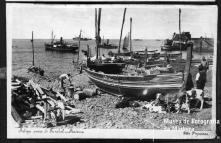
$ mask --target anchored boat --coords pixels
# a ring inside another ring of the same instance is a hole
[[[185,51],[189,45],[190,47],[190,45],[194,43],[191,41],[191,37],[190,32],[181,32],[183,33],[179,34],[174,33],[172,39],[168,39],[164,40],[164,44],[161,46],[161,50],[164,51]]]
[[[59,41],[55,41],[55,36],[53,35],[53,31],[52,33],[52,38],[50,43],[45,43],[45,50],[55,51],[62,52],[75,52],[77,51],[79,47],[77,43],[69,43],[65,41],[64,41],[62,37],[61,36]]]
[[[107,39],[105,43],[103,39],[103,42],[100,46],[99,48],[110,49],[115,49],[119,47],[113,44],[111,44],[109,43],[109,39]]]

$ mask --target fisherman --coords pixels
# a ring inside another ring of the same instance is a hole
[[[206,71],[205,71],[203,66],[199,66],[198,69],[199,71],[196,76],[196,88],[199,89],[204,90],[205,85],[206,81]]]
[[[208,63],[205,57],[203,55],[201,62],[201,63],[198,68],[199,72],[197,73],[196,78],[197,89],[202,89],[202,90],[204,89],[207,78],[207,71],[209,68],[209,67]]]
[[[201,62],[202,63],[198,66],[201,66],[203,71],[206,72],[207,72],[207,71],[209,68],[208,62],[207,61],[205,57],[206,56],[203,56]]]
[[[64,82],[66,80],[68,80],[70,84],[72,84],[71,81],[70,77],[71,77],[70,73],[68,74],[61,74],[59,77],[60,81],[60,85],[63,90],[65,91]]]

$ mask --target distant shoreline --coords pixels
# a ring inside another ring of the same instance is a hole
[[[161,39],[157,39],[159,38],[153,39],[147,39],[137,38],[133,38],[133,41],[137,39],[142,40],[164,40],[169,38]],[[33,39],[36,40],[52,40],[48,38],[42,38],[40,39]],[[22,39],[14,38],[11,40],[31,40],[29,39],[24,39],[20,38]],[[201,37],[197,38],[190,38],[193,40],[199,40],[200,38]],[[214,40],[214,38],[208,37],[205,39],[209,39]],[[114,39],[108,38],[106,39],[115,40],[120,40],[118,39]],[[72,39],[66,38],[68,39],[63,39],[66,40],[72,40],[74,39]],[[89,41],[94,40],[96,39],[92,38],[91,40],[87,40]],[[61,40],[59,39],[54,39],[57,40]],[[74,40],[76,41],[77,41],[79,40]]]

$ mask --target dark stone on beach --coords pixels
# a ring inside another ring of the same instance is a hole
[[[115,107],[118,108],[132,107],[139,107],[140,106],[138,102],[134,101],[130,101],[130,99],[124,98],[124,99],[116,104]]]

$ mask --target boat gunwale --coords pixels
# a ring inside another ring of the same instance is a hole
[[[143,76],[139,76],[139,77],[142,80],[133,80],[135,81],[125,79],[119,79],[119,76],[115,75],[117,76],[114,77],[118,79],[113,79],[113,77],[107,75],[111,75],[109,74],[99,73],[92,71],[88,69],[86,71],[90,77],[100,80],[102,80],[106,82],[118,83],[127,84],[136,84],[141,86],[151,84],[162,84],[160,85],[165,84],[163,85],[168,84],[173,84],[175,83],[180,84],[178,83],[183,84],[183,81],[181,75],[178,75],[172,76],[176,79],[167,79],[167,81],[151,80],[158,77],[156,76],[154,76],[150,79],[144,79],[144,77]],[[121,78],[122,78],[122,76],[126,78],[130,76],[128,76],[122,75]],[[138,76],[131,76],[129,77],[136,78],[138,77]],[[166,77],[166,75],[161,75],[161,77]],[[179,80],[180,80],[180,82],[176,82]],[[171,81],[172,80],[174,81]]]
[[[108,74],[100,72],[98,72],[91,70],[87,68],[84,69],[92,73],[97,74],[98,74],[111,77],[126,77],[124,78],[128,77],[132,77],[133,78],[134,77],[135,78],[139,77],[137,78],[142,78],[150,76],[158,77],[156,76],[160,77],[161,75],[161,77],[166,76],[180,76],[184,74],[182,72],[174,73],[168,73],[164,74],[166,73],[158,74],[152,74],[144,76],[129,76],[125,75],[113,74]]]
[[[138,82],[133,83],[129,83],[119,82],[114,81],[110,82],[110,80],[103,79],[94,77],[90,75],[88,75],[89,77],[92,81],[95,80],[96,82],[105,83],[103,84],[108,85],[114,87],[127,87],[136,89],[139,88],[151,88],[155,87],[156,88],[160,88],[164,89],[164,88],[166,89],[171,88],[175,89],[173,88],[181,88],[183,84],[183,82],[181,83],[174,83],[176,82],[170,83],[163,83],[165,84],[160,83],[153,85],[153,83],[147,83],[142,85],[137,83]],[[164,85],[163,87],[161,86]],[[175,86],[170,86],[173,85]],[[95,84],[96,86],[96,83]]]

